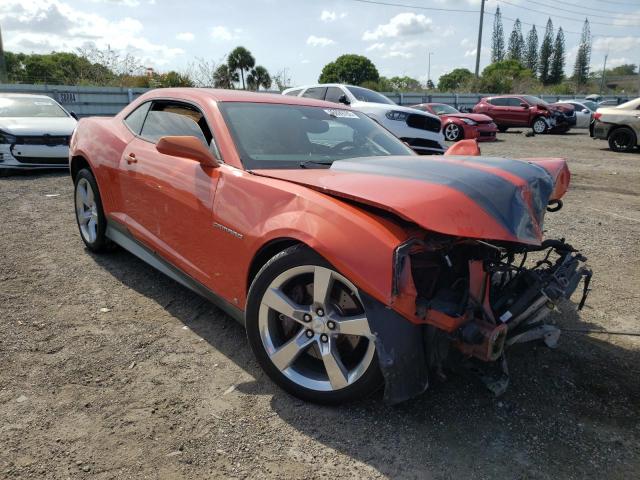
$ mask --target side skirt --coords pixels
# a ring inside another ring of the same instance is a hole
[[[112,220],[108,220],[106,236],[120,246],[170,278],[206,299],[222,310],[244,326],[245,322],[244,317],[244,312],[213,292],[205,286],[170,263],[158,255],[153,251],[135,239],[130,233],[127,228],[119,223]]]

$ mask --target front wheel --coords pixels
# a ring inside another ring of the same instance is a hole
[[[286,391],[304,400],[327,404],[338,404],[362,398],[377,390],[382,385],[382,377],[377,362],[374,339],[357,288],[320,256],[305,246],[298,245],[291,247],[272,258],[258,273],[250,288],[246,311],[246,325],[249,342],[258,362],[270,378]]]
[[[537,117],[534,121],[532,125],[532,127],[533,131],[537,134],[541,134],[545,133],[548,127],[547,123],[543,117]]]
[[[463,134],[462,128],[454,123],[448,123],[444,128],[444,135],[447,141],[456,142],[460,140],[464,137],[464,132]]]
[[[77,222],[82,239],[88,249],[97,253],[105,251],[113,245],[106,236],[106,218],[103,211],[102,204],[96,180],[91,171],[87,169],[82,169],[77,174],[75,180],[75,209]]]
[[[629,152],[633,150],[636,145],[636,138],[635,134],[632,129],[625,127],[618,128],[610,133],[608,141],[611,150],[617,152]]]

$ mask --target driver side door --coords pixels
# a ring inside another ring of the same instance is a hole
[[[184,272],[205,284],[210,284],[210,275],[206,266],[210,262],[212,231],[212,211],[213,201],[220,174],[220,168],[205,167],[194,160],[162,154],[155,147],[160,138],[166,136],[195,136],[212,149],[214,145],[211,131],[201,109],[192,104],[173,100],[154,100],[148,112],[140,133],[126,147],[121,166],[126,178],[126,208],[127,228],[137,239]]]

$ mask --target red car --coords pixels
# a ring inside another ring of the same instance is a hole
[[[437,103],[425,103],[416,105],[410,107],[437,115],[441,118],[442,126],[442,131],[447,141],[456,142],[463,139],[475,139],[479,141],[496,141],[497,127],[492,118],[482,114],[468,113],[462,113],[453,107],[445,104]]]
[[[177,88],[148,91],[113,118],[82,118],[70,142],[70,170],[75,190],[75,212],[81,238],[89,251],[100,253],[119,245],[173,279],[210,300],[246,327],[249,343],[261,367],[283,389],[306,400],[333,404],[361,398],[385,386],[385,400],[396,403],[425,391],[432,374],[461,359],[487,374],[491,388],[506,387],[506,350],[510,344],[535,339],[553,344],[560,330],[543,322],[556,303],[571,295],[581,278],[589,276],[582,256],[562,240],[543,240],[543,219],[548,207],[557,211],[569,183],[569,171],[563,159],[532,159],[525,161],[477,157],[477,144],[469,139],[451,147],[449,156],[422,158],[369,117],[346,106],[308,98],[213,89]],[[523,257],[537,255],[545,257],[535,268],[524,267]]]
[[[486,115],[492,118],[497,125],[500,132],[505,132],[508,128],[519,127],[530,127],[537,135],[548,132],[559,133],[566,133],[571,127],[571,123],[564,108],[552,106],[538,97],[527,95],[503,95],[482,98],[480,102],[474,106],[473,112]]]

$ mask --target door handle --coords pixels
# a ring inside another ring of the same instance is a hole
[[[129,153],[127,157],[127,164],[131,165],[129,164],[137,163],[137,161],[136,157],[134,153]]]

